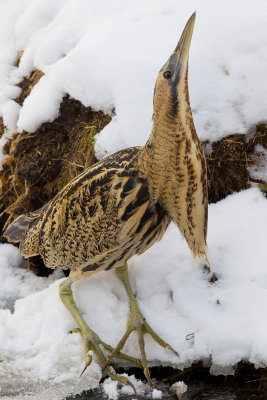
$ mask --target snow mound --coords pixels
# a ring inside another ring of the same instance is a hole
[[[130,278],[137,297],[138,303],[148,322],[158,334],[179,352],[179,357],[160,347],[149,336],[145,337],[147,357],[151,365],[170,365],[181,368],[186,367],[199,360],[209,361],[213,373],[230,373],[240,360],[246,360],[258,366],[267,365],[267,339],[263,334],[267,329],[267,318],[263,317],[267,308],[266,233],[267,201],[257,189],[253,188],[234,195],[210,207],[210,216],[208,241],[214,270],[219,278],[215,284],[210,284],[205,274],[195,266],[187,246],[175,226],[171,225],[163,239],[144,254],[133,258],[129,263]],[[42,290],[17,299],[13,313],[5,309],[0,311],[0,354],[4,362],[0,363],[0,371],[13,375],[19,375],[34,382],[47,381],[54,385],[75,385],[84,365],[81,335],[68,333],[77,326],[68,311],[60,301],[58,287],[61,280],[57,280]],[[127,297],[121,284],[114,271],[101,273],[74,283],[73,290],[77,304],[89,326],[97,332],[103,340],[114,346],[124,334],[128,315]],[[79,381],[80,390],[96,387],[102,375],[100,367],[95,360]],[[11,245],[0,245],[3,263],[8,267],[17,262],[18,256],[15,249],[11,252]],[[138,358],[139,350],[136,336],[133,332],[125,346],[125,352]],[[14,275],[10,282],[10,292],[13,284],[15,294],[17,285],[16,277],[17,271],[13,266],[9,273]],[[31,281],[33,293],[36,289],[36,281],[46,278],[36,278]]]
[[[186,21],[193,12],[197,11],[197,19],[190,54],[190,95],[195,122],[200,138],[214,141],[229,133],[246,131],[248,126],[266,118],[267,100],[265,89],[267,85],[266,67],[267,61],[267,45],[266,22],[267,4],[265,0],[254,1],[230,0],[210,2],[203,0],[170,0],[148,1],[134,0],[129,4],[122,0],[117,1],[111,5],[109,1],[91,2],[84,0],[11,0],[0,5],[0,48],[1,52],[0,73],[0,112],[8,129],[35,131],[42,122],[51,121],[57,116],[61,99],[67,93],[84,104],[109,113],[115,108],[116,116],[97,138],[96,149],[99,158],[128,146],[145,144],[151,125],[153,89],[157,73],[176,45]],[[20,108],[14,101],[20,90],[16,85],[35,68],[45,73]],[[13,63],[20,49],[25,50],[18,68]]]

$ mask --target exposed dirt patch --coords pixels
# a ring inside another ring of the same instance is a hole
[[[267,125],[262,123],[251,129],[247,135],[239,134],[230,135],[217,142],[212,145],[213,150],[210,154],[206,156],[207,161],[208,177],[209,202],[213,203],[218,201],[233,193],[250,187],[251,183],[248,167],[260,162],[254,154],[256,145],[260,145],[267,150]],[[208,143],[203,143],[204,147],[207,147]],[[264,183],[259,181],[257,182]]]
[[[66,96],[63,100],[60,107],[60,115],[53,122],[44,124],[34,133],[23,132],[22,134],[14,134],[12,138],[6,145],[4,151],[8,156],[3,163],[3,169],[0,173],[1,189],[0,200],[1,198],[0,213],[4,213],[2,217],[2,229],[3,227],[3,218],[9,215],[9,221],[22,213],[26,213],[40,207],[51,198],[75,176],[96,161],[92,145],[94,135],[98,132],[110,121],[111,117],[100,112],[96,112],[89,108],[84,107],[81,103]]]

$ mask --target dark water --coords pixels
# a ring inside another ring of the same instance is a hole
[[[187,392],[183,395],[182,400],[267,400],[267,370],[263,369],[256,370],[252,365],[242,363],[237,367],[235,376],[230,376],[226,377],[222,376],[215,377],[210,375],[208,369],[198,368],[192,370],[189,368],[187,373],[182,376],[177,376],[177,373],[173,374],[176,371],[166,368],[152,369],[152,376],[158,381],[165,378],[165,382],[157,387],[162,393],[162,400],[177,400],[178,398],[171,393],[170,388],[171,384],[182,379],[188,386]],[[67,397],[66,400],[104,400],[108,398],[101,387],[97,389],[85,392],[79,395]],[[151,392],[148,392],[144,395],[131,395],[119,394],[118,400],[145,400],[152,399]],[[142,379],[140,375],[138,379]]]
[[[267,400],[267,391],[262,391],[251,389],[242,388],[230,390],[230,389],[217,388],[210,384],[193,384],[189,386],[187,392],[183,395],[182,400]],[[81,394],[74,397],[69,397],[65,400],[103,400],[108,398],[101,389],[96,389],[91,391],[85,392]],[[119,400],[147,400],[152,398],[151,395],[142,396],[138,395],[123,395],[123,394],[119,396]],[[173,396],[170,392],[167,386],[159,388],[163,393],[162,400],[177,400],[177,397]]]
[[[249,365],[245,364],[237,367],[236,372],[234,376],[211,376],[208,368],[199,368],[191,367],[182,372],[168,368],[157,368],[151,369],[154,384],[163,380],[164,383],[157,384],[156,388],[162,392],[162,400],[177,400],[176,396],[172,395],[170,388],[173,383],[180,381],[184,381],[188,387],[187,391],[183,395],[182,400],[267,400],[267,369],[256,369]],[[52,400],[56,399],[75,400],[108,400],[108,396],[104,392],[102,383],[97,389],[86,391],[78,395],[67,395],[72,392],[79,392],[80,386],[78,379],[77,383],[70,382],[68,385],[56,384],[51,385],[51,382],[42,382],[39,384],[31,382],[31,379],[25,382],[25,377],[10,375],[3,375],[1,380],[1,372],[0,375],[0,399],[7,400]],[[144,395],[125,394],[125,387],[119,387],[118,400],[148,400],[152,399],[152,393],[147,384],[143,381],[144,377],[140,370],[128,370],[129,376],[135,375],[139,382],[135,383],[137,390],[143,390]],[[105,387],[109,381],[104,381]]]

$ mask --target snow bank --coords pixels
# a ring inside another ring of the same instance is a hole
[[[54,120],[65,92],[89,106],[109,112],[115,107],[116,116],[97,138],[96,149],[99,158],[123,147],[145,144],[151,127],[153,89],[157,73],[175,47],[185,23],[193,11],[197,10],[197,20],[190,53],[190,96],[197,130],[201,139],[217,140],[227,133],[245,132],[250,124],[266,119],[267,99],[265,93],[266,85],[267,44],[266,23],[267,4],[265,0],[247,0],[245,4],[242,0],[229,0],[209,2],[202,0],[168,0],[148,1],[136,0],[129,3],[121,0],[111,3],[106,0],[99,1],[75,0],[11,0],[0,5],[0,48],[1,52],[0,73],[0,112],[8,129],[35,131],[42,122]],[[34,88],[21,108],[14,101],[20,90],[16,85],[35,68],[42,70],[45,74]],[[18,69],[12,64],[21,48],[24,52]]]
[[[58,277],[58,272],[54,275],[47,279],[38,278],[35,274],[21,267],[23,260],[19,253],[19,250],[11,244],[0,245],[0,277],[1,281],[0,302],[0,309],[4,309],[7,308],[13,310],[15,300],[26,296],[29,294],[47,287],[56,276]]]
[[[266,232],[267,202],[258,189],[253,188],[229,197],[219,203],[210,206],[210,217],[208,241],[214,269],[219,279],[215,284],[210,284],[203,272],[195,267],[186,244],[175,226],[171,225],[163,239],[143,255],[133,258],[130,263],[130,277],[141,309],[154,330],[173,346],[179,353],[179,357],[159,347],[148,335],[145,340],[147,355],[150,365],[171,365],[181,368],[199,360],[210,361],[213,373],[231,373],[236,363],[244,359],[258,366],[267,365],[267,339],[263,332],[267,332],[267,321],[265,317],[267,305]],[[36,382],[46,379],[52,386],[64,383],[65,389],[79,383],[80,390],[97,386],[101,375],[101,370],[95,360],[78,382],[78,377],[84,364],[81,338],[79,334],[68,334],[70,330],[76,327],[73,319],[61,302],[58,293],[59,279],[46,288],[16,301],[14,313],[6,309],[0,311],[0,354],[4,362],[0,364],[0,370],[19,375]],[[89,325],[108,343],[115,346],[125,330],[128,313],[127,297],[122,286],[114,272],[110,271],[73,283],[74,298]],[[125,352],[138,357],[139,351],[135,332],[126,343]],[[11,266],[14,255],[10,250],[11,246],[2,245],[0,249]],[[113,386],[107,382],[106,387],[112,390]],[[12,267],[9,274],[17,274]],[[31,288],[35,291],[35,281]],[[34,278],[41,281],[45,278]]]

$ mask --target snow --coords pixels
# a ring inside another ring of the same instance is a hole
[[[7,128],[0,141],[0,163],[4,143],[14,130],[35,131],[42,122],[53,120],[57,116],[61,100],[66,93],[88,106],[115,114],[110,124],[97,136],[95,148],[99,158],[127,146],[144,144],[151,128],[153,90],[157,73],[172,51],[189,16],[196,10],[197,18],[190,54],[189,89],[195,124],[200,138],[214,141],[229,133],[245,133],[250,125],[266,119],[267,49],[266,19],[267,5],[266,0],[229,0],[208,2],[203,0],[167,0],[122,2],[75,0],[11,0],[0,3],[0,113]],[[257,188],[253,188],[231,196],[209,207],[208,243],[213,267],[219,281],[210,285],[207,275],[195,267],[188,248],[175,226],[171,225],[161,242],[139,257],[134,257],[129,263],[130,277],[141,310],[154,330],[178,351],[179,357],[161,348],[149,337],[145,338],[147,355],[150,365],[168,365],[184,368],[201,359],[209,365],[213,373],[233,373],[236,364],[241,360],[251,361],[257,367],[267,365],[266,313],[267,303],[266,235],[267,201]],[[69,394],[97,387],[103,373],[95,359],[79,380],[84,363],[82,342],[79,334],[68,333],[76,327],[70,314],[60,301],[58,288],[62,275],[55,273],[51,278],[39,278],[21,266],[22,260],[14,246],[3,243],[0,247],[0,359],[0,382],[2,399],[8,398],[11,386],[13,399],[62,399]],[[114,272],[110,271],[76,282],[73,286],[75,300],[85,319],[104,341],[114,346],[124,333],[128,315],[127,295]],[[44,73],[21,107],[14,101],[20,91],[16,85],[36,68]],[[108,378],[103,385],[104,391],[111,399],[133,389],[122,387]],[[136,334],[132,332],[124,351],[139,358]],[[264,162],[254,171],[253,179],[266,179],[266,166]],[[135,379],[134,384],[141,394],[147,392],[146,386]],[[12,64],[22,48],[24,52],[18,68]],[[258,146],[259,157],[263,150]]]
[[[256,145],[254,150],[253,159],[257,161],[256,163],[248,167],[250,175],[253,179],[260,180],[267,182],[267,150],[260,145]]]
[[[215,284],[210,284],[206,275],[195,266],[187,246],[174,225],[170,227],[162,240],[141,256],[135,257],[129,262],[130,277],[141,310],[155,331],[179,352],[179,357],[157,345],[148,335],[145,339],[147,356],[151,365],[170,365],[181,368],[186,367],[199,360],[210,362],[213,373],[228,373],[234,370],[235,364],[244,359],[258,366],[267,365],[267,345],[266,338],[267,320],[264,316],[267,305],[266,235],[267,201],[258,189],[253,188],[231,196],[220,202],[210,206],[208,241],[214,269],[219,279]],[[36,283],[39,279],[42,283],[34,294],[20,288],[17,297],[25,296],[16,301],[13,314],[7,309],[0,310],[0,354],[4,362],[0,364],[0,370],[11,371],[35,382],[43,379],[53,385],[63,384],[67,387],[76,384],[84,363],[81,338],[79,334],[68,332],[77,326],[59,298],[58,287],[61,279],[47,283],[47,278],[31,277],[33,283],[28,282],[32,292],[36,291]],[[103,340],[114,346],[124,333],[128,315],[127,297],[122,286],[113,271],[96,274],[73,284],[74,297],[89,326],[95,330]],[[17,266],[21,261],[16,249],[9,245],[0,245],[1,259],[5,269],[9,269],[10,291],[13,285],[16,296],[16,286],[21,285],[19,273],[25,277],[29,272],[22,272]],[[99,366],[94,359],[79,381],[80,390],[97,386],[102,374]],[[132,333],[125,346],[125,352],[133,356],[139,356],[136,333]],[[116,382],[104,385],[115,393]]]
[[[161,399],[162,397],[162,393],[161,391],[157,389],[153,389],[152,394],[152,398],[155,399]]]
[[[112,378],[106,378],[102,385],[102,389],[105,395],[111,400],[116,400],[121,397],[119,396],[122,395],[133,395],[135,394],[133,389],[131,386],[121,385],[118,381],[114,381],[110,379]],[[126,377],[126,378],[134,385],[137,395],[142,395],[147,394],[148,396],[151,391],[151,390],[148,385],[149,384],[144,384],[141,380],[137,379],[134,375],[129,375],[125,373],[120,376]]]
[[[176,394],[179,400],[182,399],[183,394],[187,391],[188,386],[182,381],[179,381],[175,383],[170,387],[171,392],[174,394]]]
[[[99,158],[123,147],[144,144],[148,136],[151,126],[153,89],[157,74],[175,46],[188,17],[196,10],[197,18],[190,54],[190,96],[196,126],[200,138],[214,141],[229,133],[238,132],[245,133],[250,125],[266,119],[267,99],[265,95],[267,52],[266,18],[267,4],[264,0],[247,0],[245,6],[242,0],[230,0],[210,2],[202,0],[179,1],[173,0],[142,1],[136,0],[129,4],[119,0],[111,5],[108,1],[64,0],[12,0],[2,4],[0,40],[1,55],[0,72],[0,111],[8,130],[35,131],[43,121],[51,121],[57,116],[61,99],[67,92],[85,105],[111,113],[115,108],[116,116],[97,138],[96,149]],[[16,84],[35,69],[40,69],[45,74],[36,85],[22,106],[15,105],[13,99],[17,97],[19,89]],[[13,63],[21,49],[25,50],[18,68]]]
[[[0,304],[0,309],[10,308],[8,309],[13,309],[15,300],[22,298],[33,292],[38,291],[48,286],[51,281],[59,277],[60,272],[58,271],[47,279],[38,278],[35,274],[22,268],[23,260],[17,248],[10,244],[5,244],[0,246],[0,271],[1,281]]]

